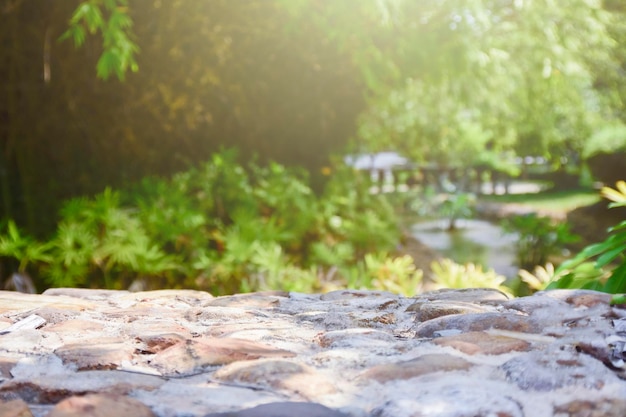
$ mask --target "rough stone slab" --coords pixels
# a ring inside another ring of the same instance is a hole
[[[36,314],[32,314],[16,322],[10,326],[0,331],[0,335],[2,335],[21,330],[28,329],[36,329],[43,326],[47,322],[44,318]]]
[[[124,294],[119,299],[123,301],[127,300],[131,300],[139,302],[154,302],[160,300],[164,300],[165,305],[173,301],[182,302],[191,306],[208,301],[213,300],[215,297],[209,293],[203,291],[189,290],[178,290],[162,289],[164,290],[143,291]]]
[[[558,289],[556,290],[541,292],[538,295],[544,295],[548,297],[563,301],[576,307],[591,307],[599,304],[602,305],[608,305],[613,297],[609,294],[590,290],[578,290]]]
[[[16,399],[14,400],[4,401],[0,401],[0,417],[34,417],[30,410],[27,403],[20,399]]]
[[[283,402],[281,403],[274,403],[262,405],[253,408],[235,412],[220,413],[214,414],[208,414],[204,417],[296,417],[347,417],[345,414],[331,409],[320,404],[296,402]]]
[[[505,372],[507,380],[517,384],[519,388],[525,391],[537,391],[550,392],[562,388],[576,386],[595,391],[602,389],[605,385],[616,383],[618,378],[615,374],[604,374],[606,366],[601,362],[587,355],[581,355],[573,349],[557,349],[553,348],[543,351],[537,351],[529,352],[509,360],[500,367]]]
[[[64,346],[55,350],[55,354],[62,359],[65,364],[71,364],[76,366],[77,370],[81,371],[88,370],[107,370],[120,368],[123,362],[133,360],[134,348],[123,340],[111,340],[109,338],[97,339],[90,339],[88,344],[82,343],[77,343]]]
[[[462,352],[469,355],[479,354],[496,355],[507,353],[514,351],[527,351],[532,347],[529,341],[518,338],[509,337],[501,335],[494,335],[482,332],[469,332],[456,335],[437,338],[432,342],[440,346],[449,346]]]
[[[140,402],[131,398],[119,395],[101,394],[89,394],[84,396],[76,396],[70,397],[58,403],[48,415],[48,417],[109,417],[113,416],[136,417],[156,417],[150,409]]]
[[[576,400],[555,407],[554,412],[554,416],[581,417],[621,417],[626,416],[626,400],[618,399],[608,399],[604,400],[591,401],[585,400]]]
[[[501,395],[496,391],[490,392],[476,388],[463,386],[459,388],[449,385],[436,392],[419,393],[414,397],[391,400],[372,411],[371,417],[489,417],[493,416],[502,417],[526,417],[522,405],[512,398]],[[529,413],[528,417],[533,416]]]
[[[368,370],[359,377],[363,380],[375,380],[382,383],[392,380],[404,380],[413,378],[435,372],[440,372],[463,371],[470,369],[473,365],[465,359],[446,354],[427,354],[417,358],[404,362],[379,365]]]
[[[68,343],[74,340],[79,341],[83,341],[90,336],[98,337],[102,337],[106,330],[106,324],[104,321],[83,319],[77,319],[69,318],[64,321],[59,321],[55,323],[46,325],[42,330],[46,333],[55,334]]]
[[[376,291],[354,290],[336,290],[324,294],[319,298],[323,301],[333,301],[361,299],[370,299],[374,298],[381,299],[392,299],[396,298],[396,295],[390,292],[384,291]]]
[[[456,329],[462,332],[476,332],[491,329],[495,329],[529,333],[541,333],[543,327],[538,323],[527,316],[513,313],[500,313],[492,312],[488,313],[459,314],[442,316],[419,324],[416,328],[416,337],[423,338],[433,337],[435,332],[442,330],[452,329]]]
[[[420,301],[413,304],[407,308],[407,311],[413,312],[415,315],[415,320],[418,322],[423,322],[447,315],[460,314],[480,313],[494,311],[494,309],[487,306],[479,305],[471,303],[459,301],[438,300]]]
[[[11,377],[11,371],[16,364],[17,364],[18,360],[17,358],[13,358],[1,357],[0,355],[0,381],[4,379],[7,379]]]
[[[276,306],[281,298],[289,297],[289,293],[281,291],[268,291],[264,292],[260,292],[247,294],[238,294],[230,296],[224,296],[215,298],[204,303],[203,306],[218,306],[231,307],[254,308],[267,308]]]
[[[0,335],[0,352],[4,351],[13,353],[26,354],[35,350],[43,344],[43,336],[41,331],[36,329],[22,329],[20,330],[14,331],[7,334]]]
[[[237,361],[273,357],[294,357],[295,353],[279,349],[275,349],[267,345],[241,339],[227,338],[205,338],[201,340],[186,339],[186,341],[177,343],[157,353],[150,363],[165,375],[188,375],[193,374],[205,367],[223,365]]]
[[[13,312],[24,314],[33,309],[48,306],[64,310],[81,311],[88,309],[95,308],[97,305],[89,301],[66,296],[55,296],[47,295],[27,294],[9,291],[0,291],[0,314],[5,314]]]
[[[72,297],[82,299],[98,301],[106,300],[123,296],[124,294],[128,294],[128,291],[124,291],[100,289],[65,288],[51,288],[44,291],[43,295],[52,296],[59,296]]]
[[[317,399],[322,399],[327,395],[336,393],[337,389],[329,379],[309,366],[286,360],[258,360],[254,361],[236,362],[223,367],[214,373],[214,378],[221,381],[247,384],[251,386],[261,387],[268,386],[278,390],[288,391],[303,398],[304,400],[313,401]]]
[[[466,289],[441,289],[422,294],[415,297],[416,302],[425,300],[430,301],[440,301],[467,302],[480,305],[485,304],[491,305],[501,303],[509,300],[509,297],[501,291],[495,289],[481,288],[470,288]]]
[[[342,290],[321,294],[269,292],[217,297],[200,291],[172,290],[138,292],[76,289],[52,289],[39,296],[0,291],[0,332],[30,317],[41,317],[45,323],[0,334],[0,402],[19,401],[20,410],[38,417],[61,415],[153,415],[159,417],[254,416],[433,417],[590,417],[626,415],[626,310],[621,306],[611,306],[606,294],[589,291],[548,291],[515,300],[490,289],[440,290],[409,298],[382,291]]]

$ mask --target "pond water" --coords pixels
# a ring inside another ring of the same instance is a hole
[[[480,264],[485,268],[493,268],[496,272],[509,278],[516,277],[518,269],[515,265],[517,235],[504,233],[499,225],[483,220],[473,219],[457,220],[457,229],[453,231],[447,231],[448,222],[444,220],[436,220],[421,222],[412,226],[411,231],[414,237],[427,246],[458,263],[465,263],[469,262]]]

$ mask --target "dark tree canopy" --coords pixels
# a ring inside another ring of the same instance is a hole
[[[467,155],[485,156],[483,151],[542,154],[558,159],[563,152],[593,153],[585,147],[590,137],[603,138],[626,148],[626,138],[611,132],[624,132],[626,11],[621,1],[572,0],[568,2],[495,0],[433,1],[391,0],[336,1],[332,0],[88,0],[0,0],[0,219],[12,218],[35,234],[51,231],[61,199],[101,191],[106,186],[120,186],[150,175],[165,176],[205,160],[221,147],[237,147],[243,158],[257,157],[308,168],[314,177],[333,153],[344,151],[353,138],[361,150],[397,149],[417,159],[449,163],[472,160]]]
[[[106,81],[97,78],[96,68],[103,52],[102,35],[86,33],[82,47],[75,49],[72,41],[59,41],[80,1],[22,1],[0,2],[0,39],[3,45],[0,72],[3,79],[0,104],[0,150],[2,190],[2,217],[12,217],[38,231],[50,230],[60,199],[102,190],[105,185],[121,185],[148,175],[166,175],[207,159],[212,152],[222,147],[238,147],[243,157],[257,156],[315,170],[327,163],[329,154],[342,148],[354,130],[356,116],[364,107],[363,85],[351,56],[341,51],[316,22],[296,17],[278,1],[174,1],[134,0],[128,12],[133,21],[132,38],[140,50],[135,56],[140,71],[125,73],[125,82],[118,82],[114,75]]]

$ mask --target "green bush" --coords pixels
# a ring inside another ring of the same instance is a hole
[[[565,262],[555,271],[554,278],[547,288],[582,288],[593,289],[610,293],[626,293],[626,219],[609,229],[609,236],[602,242],[593,244],[586,247],[574,258]],[[612,201],[608,208],[621,207],[626,207],[626,181],[617,181],[615,189],[604,187],[601,192],[604,197]]]
[[[619,123],[609,125],[597,131],[586,141],[582,151],[582,155],[583,159],[587,159],[598,154],[609,154],[614,153],[620,150],[626,150],[626,125]]]
[[[452,231],[457,228],[457,220],[471,217],[473,215],[475,203],[475,197],[473,194],[465,193],[455,193],[447,195],[440,205],[439,210],[441,214],[447,219],[448,223],[447,230]]]
[[[407,255],[396,257],[390,257],[386,252],[376,254],[372,253],[365,256],[364,261],[365,269],[363,274],[361,275],[365,280],[363,287],[370,288],[398,293],[408,296],[412,296],[420,292],[423,275],[423,271],[415,267],[413,258]],[[353,283],[352,287],[356,287]]]
[[[229,150],[214,154],[209,162],[168,179],[149,178],[124,191],[107,189],[92,198],[76,198],[64,204],[56,233],[48,243],[41,244],[20,235],[12,222],[6,235],[0,235],[0,255],[18,260],[22,269],[31,264],[39,265],[50,285],[125,288],[137,281],[147,288],[197,288],[220,294],[267,289],[284,289],[310,291],[349,285],[355,269],[364,264],[366,254],[392,250],[401,237],[395,212],[382,195],[371,195],[354,170],[338,168],[321,195],[317,196],[309,186],[306,173],[274,163],[262,167],[254,163],[244,167],[238,163],[236,152]],[[392,288],[388,277],[385,286]]]
[[[482,266],[471,263],[463,264],[459,264],[449,259],[442,259],[431,264],[431,269],[433,273],[433,279],[436,289],[443,288],[453,288],[457,289],[468,288],[492,288],[497,289],[507,294],[511,294],[511,289],[503,285],[506,279],[505,277],[495,272],[493,269],[483,270]]]
[[[503,220],[501,224],[504,231],[508,233],[518,233],[517,250],[517,262],[519,267],[523,269],[531,269],[538,265],[543,265],[547,263],[551,256],[560,255],[567,244],[577,241],[580,238],[570,232],[569,223],[555,221],[548,217],[539,216],[535,213],[513,216]]]
[[[50,242],[52,259],[47,269],[47,274],[51,284],[58,286],[69,286],[86,285],[110,288],[127,287],[134,278],[164,273],[162,272],[176,268],[173,259],[168,257],[149,236],[133,209],[121,207],[119,193],[108,189],[93,199],[82,198],[70,200],[62,210],[62,220],[54,237]]]
[[[31,265],[45,264],[50,262],[53,259],[50,253],[51,245],[39,243],[32,238],[23,234],[12,220],[9,220],[6,225],[6,232],[0,235],[0,258],[6,258],[12,260],[17,263],[17,272],[21,274],[28,274],[28,270]]]

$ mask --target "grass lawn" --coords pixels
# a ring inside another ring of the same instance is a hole
[[[601,200],[600,194],[598,190],[590,189],[579,189],[577,190],[553,191],[549,190],[536,193],[503,195],[487,195],[479,197],[484,201],[506,204],[517,204],[527,206],[534,209],[539,210],[559,212],[568,212],[580,207],[591,205]]]

